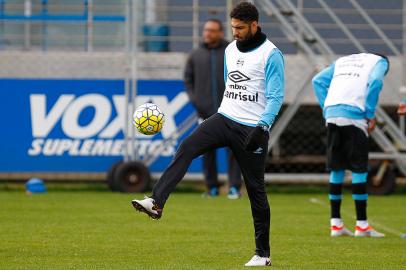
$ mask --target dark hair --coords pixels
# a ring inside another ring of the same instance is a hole
[[[379,56],[383,58],[387,61],[388,65],[388,67],[385,73],[385,75],[389,72],[390,66],[390,62],[387,56],[383,54],[379,53],[377,53],[373,52],[372,54]]]
[[[213,22],[218,24],[220,32],[221,31],[223,31],[223,25],[221,21],[218,19],[212,18],[210,19],[209,19],[205,22]]]
[[[249,22],[258,21],[259,17],[259,14],[257,9],[252,3],[246,2],[242,2],[233,8],[233,9],[230,13],[230,18],[232,18],[240,20],[245,22]]]

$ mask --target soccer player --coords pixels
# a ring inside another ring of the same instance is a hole
[[[378,232],[369,225],[367,218],[367,201],[368,197],[367,190],[368,160],[368,134],[373,131],[376,123],[375,112],[384,77],[389,71],[389,59],[382,55],[367,53],[361,53],[342,57],[316,75],[312,81],[315,94],[323,111],[323,115],[326,120],[327,130],[327,168],[330,172],[329,196],[331,208],[331,236],[353,236],[352,232],[345,228],[340,213],[340,209],[342,197],[342,186],[346,170],[350,170],[352,174],[352,196],[355,202],[356,218],[355,237],[384,237],[384,234]]]
[[[186,91],[200,118],[204,120],[216,113],[223,98],[225,86],[224,77],[224,54],[225,50],[228,45],[227,41],[223,39],[224,35],[223,27],[221,21],[214,19],[210,19],[204,24],[203,33],[203,43],[189,55],[184,72],[184,82],[186,87]],[[203,153],[203,171],[208,190],[205,196],[214,197],[219,195],[219,186],[216,159],[216,150]],[[228,163],[228,171],[229,189],[228,198],[233,199],[237,199],[241,197],[240,189],[242,180],[241,177],[241,171],[235,158],[230,149],[227,147]]]
[[[265,161],[269,136],[269,131],[282,105],[284,96],[284,62],[283,55],[273,43],[269,41],[258,25],[258,11],[252,3],[242,2],[235,7],[230,13],[233,35],[235,40],[225,50],[224,72],[225,88],[223,99],[217,113],[207,119],[189,136],[183,140],[173,160],[154,187],[150,198],[131,201],[134,207],[155,219],[159,219],[167,199],[177,184],[184,176],[192,160],[205,152],[221,147],[229,147],[233,152],[241,168],[251,205],[255,234],[255,241],[256,247],[255,254],[245,266],[262,266],[271,265],[269,240],[270,220],[270,211],[264,181]]]

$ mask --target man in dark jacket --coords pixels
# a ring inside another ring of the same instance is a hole
[[[216,112],[221,103],[225,88],[224,81],[224,51],[228,44],[224,37],[223,27],[221,22],[216,19],[210,19],[205,23],[203,31],[203,45],[191,53],[186,64],[184,75],[184,81],[189,98],[196,109],[199,116],[203,120],[208,118]],[[216,159],[216,150],[203,154],[203,166],[205,179],[208,187],[208,191],[207,195],[216,197],[219,193],[218,189],[219,185],[218,181]],[[228,175],[230,188],[228,198],[232,199],[236,199],[240,197],[241,178],[241,171],[231,151],[227,148],[228,156]]]

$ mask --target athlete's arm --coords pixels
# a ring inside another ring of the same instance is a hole
[[[263,125],[271,127],[283,103],[285,83],[284,78],[284,61],[282,53],[278,49],[274,49],[269,56],[265,68],[265,88],[266,106],[264,111],[257,125]]]
[[[365,106],[367,119],[371,119],[375,118],[375,110],[377,105],[380,92],[382,88],[385,74],[388,68],[388,62],[384,59],[382,59],[377,62],[369,76],[368,81],[368,87],[366,97],[366,102]]]
[[[334,72],[335,62],[328,67],[324,69],[320,72],[312,79],[312,83],[315,95],[318,100],[319,104],[322,109],[324,108],[324,103],[327,96],[328,89],[330,86],[333,76]]]

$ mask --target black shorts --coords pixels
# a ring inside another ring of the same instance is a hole
[[[351,125],[349,126],[338,126],[334,124],[328,123],[327,130],[327,170],[343,170],[347,169],[355,172],[362,173],[368,171],[368,162],[369,140],[365,133],[359,128]]]

